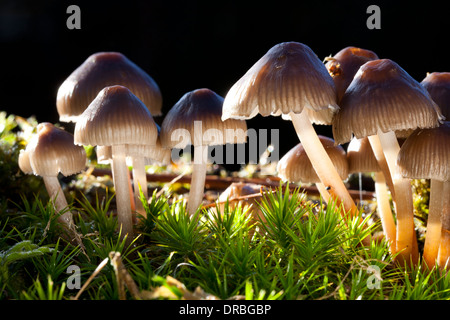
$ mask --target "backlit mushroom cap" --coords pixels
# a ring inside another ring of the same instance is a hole
[[[73,135],[61,129],[54,126],[50,123],[40,123],[37,127],[37,133],[30,141],[25,150],[21,154],[19,161],[20,168],[26,173],[33,173],[40,176],[57,176],[59,172],[66,176],[77,173],[85,169],[86,163],[86,153],[83,147],[74,145],[74,139]]]
[[[97,96],[79,118],[75,127],[75,143],[81,145],[103,146],[137,144],[141,144],[143,140],[150,145],[155,145],[158,134],[157,127],[150,112],[146,107],[128,88],[121,86],[113,86],[102,89]]]
[[[350,142],[347,149],[347,156],[349,168],[349,173],[379,172],[381,170],[377,161],[374,154],[368,138],[366,137],[361,139],[353,138]]]
[[[450,181],[450,122],[445,122],[436,128],[424,129],[418,129],[405,140],[400,150],[397,161],[402,176],[411,179],[433,179],[441,181]]]
[[[306,45],[296,42],[285,42],[274,46],[258,61],[247,71],[245,75],[232,86],[225,98],[222,119],[234,118],[239,119],[248,119],[260,114],[264,116],[294,113],[301,113],[305,107],[312,122],[319,124],[330,124],[333,114],[337,110],[335,86],[332,79],[324,65],[313,51]]]
[[[92,55],[82,64],[63,82],[58,91],[57,96],[57,109],[60,116],[60,120],[67,122],[72,121],[76,122],[77,118],[88,106],[103,88],[115,85],[121,85],[130,89],[146,106],[154,116],[160,115],[162,106],[162,98],[160,90],[155,81],[144,71],[122,54],[117,52],[100,52]]]
[[[164,148],[183,148],[190,144],[195,146],[218,145],[229,143],[233,144],[246,142],[246,134],[247,126],[244,120],[229,119],[222,122],[221,118],[222,114],[223,98],[212,91],[208,89],[198,89],[187,93],[175,104],[167,114],[162,122],[160,134],[161,143]]]
[[[358,71],[339,104],[341,108],[334,118],[332,127],[334,139],[339,145],[350,141],[353,133],[358,139],[377,134],[379,129],[383,132],[396,131],[404,131],[410,129],[436,127],[442,118],[439,108],[432,100],[426,90],[396,63],[388,59],[382,59],[366,62]]]
[[[320,181],[301,143],[299,143],[281,158],[277,166],[277,171],[280,178],[289,181],[308,183],[319,183]],[[344,180],[348,177],[349,172],[348,167],[348,163],[345,150],[340,145],[336,145],[333,139],[319,135],[320,140],[336,169],[341,179]]]
[[[341,50],[334,56],[327,59],[328,61],[325,65],[335,84],[338,100],[339,101],[344,94],[346,89],[352,81],[354,76],[362,65],[369,61],[379,59],[377,55],[372,51],[356,47],[350,46]]]
[[[429,73],[421,83],[429,93],[434,102],[438,105],[446,121],[450,121],[450,72],[432,72],[434,73]]]

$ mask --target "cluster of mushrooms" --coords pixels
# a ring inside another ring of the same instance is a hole
[[[450,167],[449,163],[450,141],[450,114],[450,73],[430,73],[420,84],[394,61],[380,58],[372,51],[349,46],[322,62],[309,46],[296,42],[286,42],[275,45],[246,72],[230,89],[224,99],[209,89],[203,88],[186,93],[166,114],[159,128],[152,116],[161,116],[162,98],[156,82],[140,68],[120,53],[104,52],[93,54],[66,79],[59,89],[57,97],[57,108],[61,121],[76,123],[73,135],[48,123],[39,124],[36,136],[20,155],[19,162],[22,171],[43,176],[49,194],[60,212],[67,206],[56,176],[60,172],[66,176],[86,169],[86,157],[83,146],[96,146],[98,161],[111,164],[116,196],[118,221],[123,235],[133,238],[133,210],[145,216],[139,197],[140,189],[148,199],[145,165],[149,163],[170,163],[171,149],[194,145],[191,185],[186,210],[191,215],[202,207],[209,146],[230,143],[246,143],[246,120],[257,116],[280,116],[292,122],[300,142],[279,161],[277,171],[281,179],[296,182],[315,183],[324,201],[334,200],[342,209],[343,217],[357,215],[359,210],[343,182],[351,172],[372,172],[376,185],[377,208],[391,252],[401,263],[418,264],[419,256],[414,221],[411,179],[431,179],[431,196],[423,260],[428,267],[447,267],[450,255]],[[333,139],[317,135],[313,125],[332,125]],[[70,212],[64,212],[59,220],[70,228],[72,223]],[[133,186],[127,164],[133,167]],[[389,191],[394,204],[394,213],[390,206]],[[350,142],[346,153],[341,145]]]

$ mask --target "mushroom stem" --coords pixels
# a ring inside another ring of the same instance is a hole
[[[68,204],[58,179],[56,176],[44,176],[43,179],[45,186],[50,198],[54,203],[55,208],[57,212],[60,212],[68,207]],[[72,229],[73,221],[72,213],[70,211],[66,211],[66,212],[60,215],[57,221],[61,223],[66,227],[71,230]]]
[[[385,176],[384,176],[383,172],[375,172],[374,175],[375,188],[377,200],[378,210],[383,229],[390,248],[391,254],[394,254],[396,251],[396,227],[391,208],[388,193]]]
[[[395,190],[393,186],[393,183],[390,171],[384,154],[383,151],[380,140],[377,134],[372,136],[368,136],[368,139],[375,157],[383,175],[390,192],[393,199],[395,199]]]
[[[400,254],[397,257],[403,260],[402,263],[417,263],[418,257],[418,250],[417,245],[414,245],[414,222],[413,205],[411,183],[410,179],[404,178],[401,175],[396,164],[398,154],[400,150],[400,147],[394,131],[390,131],[386,133],[382,132],[379,130],[377,135],[378,135],[391,175],[395,192],[395,198],[394,200],[397,216],[396,252]]]
[[[438,256],[438,263],[441,269],[448,268],[450,264],[450,181],[444,181],[443,183],[442,202],[442,213],[441,218],[442,224],[440,246]]]
[[[443,182],[435,179],[431,179],[430,188],[430,192],[429,211],[427,221],[425,242],[424,244],[423,259],[426,264],[430,270],[436,265],[436,260],[438,256],[439,249],[441,238],[441,233],[442,225],[441,220],[442,204],[441,197],[443,193]]]
[[[317,185],[316,186],[320,193],[320,194],[325,202],[326,203],[328,203],[330,198],[330,195],[327,190],[323,183],[319,182],[315,184]]]
[[[144,217],[146,217],[146,213],[142,202],[140,196],[139,187],[141,189],[146,200],[148,199],[148,195],[147,180],[146,175],[144,157],[132,157],[133,171],[134,193],[136,207],[136,211]]]
[[[194,215],[197,210],[201,204],[203,199],[207,165],[207,153],[208,147],[201,145],[199,146],[194,146],[194,161],[189,195],[187,208],[190,215]]]
[[[122,229],[121,235],[122,239],[126,234],[129,242],[133,237],[133,228],[130,198],[131,197],[129,188],[127,175],[128,173],[128,169],[126,164],[125,145],[113,145],[112,148],[113,175],[116,197],[117,211],[119,228]]]
[[[336,196],[338,201],[342,203],[346,212],[350,211],[351,216],[357,215],[358,210],[353,200],[330,159],[318,137],[312,124],[307,114],[307,110],[305,109],[299,114],[290,113],[291,119],[299,139],[315,170],[323,185],[330,188],[330,195]]]

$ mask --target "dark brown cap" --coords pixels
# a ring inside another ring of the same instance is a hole
[[[350,142],[347,149],[347,155],[349,167],[349,173],[360,173],[377,172],[381,171],[381,170],[373,152],[372,148],[369,141],[368,137],[366,137],[361,139],[353,138]]]
[[[379,129],[383,132],[408,130],[409,129],[437,127],[442,117],[439,108],[433,101],[427,91],[404,70],[396,63],[388,59],[381,59],[367,62],[359,69],[340,102],[340,109],[333,119],[333,137],[339,145],[350,141],[353,133],[358,139],[377,134]]]
[[[354,76],[362,65],[369,61],[379,59],[377,55],[373,51],[356,47],[350,46],[339,51],[335,56],[326,58],[327,63],[325,65],[335,84],[338,100],[339,102]]]
[[[136,144],[142,144],[143,141],[150,145],[155,145],[158,134],[157,127],[150,112],[146,107],[128,88],[118,85],[104,88],[81,115],[76,123],[74,135],[76,144],[84,145],[101,146]]]
[[[436,103],[439,107],[446,121],[450,121],[450,72],[432,72],[434,73],[429,73],[421,83],[429,93],[431,97]]]
[[[99,52],[88,57],[86,61],[79,66],[61,85],[57,94],[57,109],[60,116],[60,121],[68,122],[71,121],[76,122],[77,117],[83,112],[103,88],[115,85],[121,85],[130,89],[146,106],[154,116],[160,115],[162,106],[162,98],[160,90],[155,81],[142,69],[122,54],[117,52]]]
[[[278,175],[284,180],[296,182],[311,183],[319,183],[320,181],[301,143],[299,143],[282,157],[278,163],[277,167]],[[335,145],[334,139],[319,135],[319,138],[342,180],[347,178],[349,173],[348,168],[348,163],[345,150],[339,145]]]
[[[56,127],[50,123],[40,123],[37,127],[37,133],[30,141],[25,150],[20,153],[19,160],[19,165],[22,171],[29,174],[33,173],[40,176],[57,176],[59,172],[66,176],[80,172],[85,169],[86,163],[86,153],[83,147],[75,145],[73,135],[60,128]]]
[[[438,127],[427,129],[418,129],[411,134],[404,142],[400,150],[397,161],[402,176],[411,179],[435,179],[441,181],[450,181],[450,122],[445,122]]]
[[[334,113],[338,108],[336,101],[336,93],[333,81],[324,65],[313,51],[306,45],[296,42],[286,42],[275,45],[258,61],[248,70],[246,74],[233,85],[225,97],[222,119],[234,118],[239,119],[248,119],[260,114],[264,116],[285,114],[287,117],[290,112],[301,113],[305,107],[312,122],[319,124],[330,124]]]
[[[228,143],[245,143],[246,139],[247,129],[246,122],[242,120],[229,119],[224,121],[221,118],[222,114],[223,98],[209,89],[203,88],[186,93],[171,109],[167,114],[162,122],[160,134],[161,143],[164,148],[183,148],[190,143],[195,146],[204,145],[222,145]]]

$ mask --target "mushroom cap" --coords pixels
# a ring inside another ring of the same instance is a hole
[[[228,143],[246,143],[246,136],[247,126],[245,120],[240,120],[230,119],[222,121],[222,108],[224,99],[210,89],[202,88],[186,93],[171,109],[167,114],[162,122],[160,134],[161,143],[164,148],[183,148],[190,144],[195,146],[206,145],[222,145]]]
[[[252,118],[259,113],[263,116],[286,114],[292,113],[301,113],[305,107],[312,122],[319,124],[330,124],[333,115],[339,107],[336,102],[336,90],[332,79],[324,65],[310,48],[302,43],[294,42],[286,42],[275,45],[246,72],[231,88],[225,97],[222,118],[247,119]]]
[[[40,176],[57,176],[59,172],[66,176],[80,172],[85,169],[87,157],[83,147],[74,145],[74,136],[62,129],[56,127],[50,123],[40,123],[37,127],[37,133],[30,141],[25,150],[20,153],[19,160],[19,165],[22,171],[26,173],[33,173]]]
[[[450,72],[434,72],[428,74],[421,83],[422,85],[429,93],[434,102],[438,105],[446,121],[450,121]]]
[[[76,123],[74,133],[75,144],[83,145],[104,146],[135,144],[142,144],[143,141],[150,145],[155,145],[158,134],[157,127],[150,112],[146,107],[128,88],[118,85],[104,88],[81,115]]]
[[[381,170],[371,147],[368,137],[365,137],[361,139],[354,138],[350,142],[347,148],[347,156],[349,168],[349,173],[360,173],[377,172],[381,171]]]
[[[350,141],[353,134],[358,138],[374,135],[380,130],[384,132],[394,131],[398,133],[410,129],[434,127],[439,125],[442,115],[437,105],[433,101],[427,91],[404,70],[396,63],[388,59],[380,59],[366,62],[358,71],[346,91],[340,103],[341,110],[334,116],[332,129],[334,138],[339,145]]]
[[[404,177],[412,179],[433,179],[441,181],[450,181],[450,122],[445,122],[438,127],[426,129],[417,129],[406,139],[401,148],[397,160],[397,164],[400,170],[400,174]]]
[[[277,168],[278,175],[281,179],[295,182],[299,181],[303,183],[318,183],[320,180],[315,171],[310,160],[305,151],[301,143],[299,143],[283,156],[278,163]],[[345,180],[348,176],[349,172],[348,167],[348,163],[345,150],[339,145],[335,145],[334,139],[319,135],[319,138],[342,180]]]
[[[335,84],[338,100],[339,102],[356,73],[363,64],[369,61],[379,59],[377,55],[373,51],[352,46],[349,46],[339,51],[337,54],[332,57],[327,59],[328,61],[325,65]]]
[[[162,103],[162,98],[160,90],[155,81],[142,69],[122,54],[118,52],[99,52],[88,57],[60,86],[57,95],[57,110],[60,117],[60,121],[69,122],[76,122],[78,117],[87,107],[104,87],[116,85],[122,85],[130,89],[146,106],[154,116],[161,115]]]

